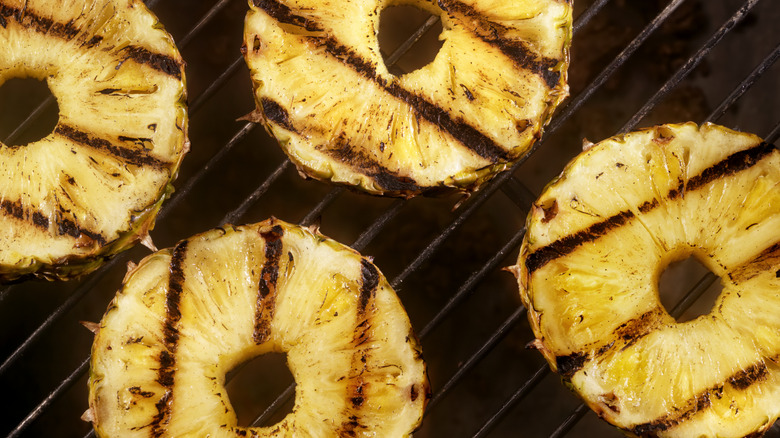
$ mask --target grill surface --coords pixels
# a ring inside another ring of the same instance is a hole
[[[515,262],[528,207],[540,190],[580,149],[583,137],[594,142],[624,131],[657,123],[710,120],[776,141],[780,130],[780,66],[773,64],[780,51],[776,23],[780,22],[780,10],[774,0],[671,0],[576,0],[576,27],[570,71],[571,97],[563,104],[531,157],[468,199],[452,196],[405,201],[372,197],[301,178],[261,127],[236,120],[253,109],[249,74],[239,54],[246,0],[149,0],[150,6],[176,40],[187,63],[192,151],[183,163],[175,195],[165,206],[151,235],[159,248],[224,223],[250,223],[273,216],[305,225],[319,220],[322,232],[371,256],[395,286],[420,337],[435,395],[417,437],[468,436],[622,436],[583,407],[548,369],[540,354],[524,347],[533,338],[520,305],[513,276],[500,269]],[[0,289],[0,376],[1,399],[0,433],[15,436],[94,436],[89,425],[78,419],[86,408],[87,362],[92,336],[79,321],[98,321],[121,281],[127,260],[137,261],[150,252],[140,246],[121,255],[99,272],[71,283],[28,282]],[[280,356],[257,359],[236,372],[228,387],[242,423],[273,424],[291,405],[292,382]],[[29,96],[8,85],[0,90],[0,138],[9,143],[49,130],[57,109],[51,98]],[[780,437],[776,426],[766,436]]]

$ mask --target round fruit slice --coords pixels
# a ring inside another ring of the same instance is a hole
[[[371,193],[407,197],[437,189],[474,190],[526,154],[559,103],[569,94],[566,80],[571,32],[572,7],[569,1],[452,0],[404,2],[441,16],[443,46],[429,65],[399,77],[390,73],[382,60],[378,41],[379,17],[383,8],[397,1],[358,1],[326,2],[310,0],[252,0],[245,24],[244,54],[254,82],[257,110],[249,118],[263,123],[302,173],[310,177],[358,187]]]
[[[131,270],[100,324],[92,349],[89,414],[100,437],[120,437],[347,436],[408,437],[419,423],[430,392],[420,349],[401,303],[375,265],[354,251],[313,231],[272,219],[258,224],[216,229],[180,242],[175,247],[152,254]],[[284,352],[296,383],[295,407],[279,424],[264,428],[240,428],[224,387],[226,373],[243,362],[267,352]]]
[[[28,276],[52,279],[64,279],[94,270],[106,258],[129,247],[147,234],[164,199],[172,192],[171,183],[188,148],[183,62],[171,38],[142,2],[134,0],[5,0],[0,3],[0,85],[10,78],[29,77],[45,80],[59,106],[59,119],[52,133],[38,141],[18,146],[0,145],[0,280],[6,281]]]
[[[515,270],[538,347],[552,366],[600,417],[637,436],[682,437],[730,437],[757,436],[772,425],[780,412],[780,191],[780,150],[753,135],[710,124],[686,124],[660,126],[605,140],[575,158],[537,200],[527,222],[527,232]],[[679,323],[665,309],[659,299],[658,277],[670,261],[693,256],[720,278],[723,289],[710,313]]]

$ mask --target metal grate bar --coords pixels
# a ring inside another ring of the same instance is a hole
[[[779,121],[772,130],[765,138],[767,142],[772,143],[776,143],[778,139],[780,136],[780,121]]]
[[[232,75],[239,71],[240,67],[244,66],[244,59],[242,55],[235,58],[235,59],[226,70],[225,70],[213,81],[209,85],[192,103],[189,108],[190,112],[196,111],[198,109],[220,89],[227,84]]]
[[[406,267],[402,273],[393,280],[392,284],[395,288],[409,275],[421,265],[449,235],[457,229],[470,215],[475,210],[507,179],[511,172],[505,172],[487,187],[479,192],[474,196],[475,200],[462,210],[454,221],[430,243],[426,247],[414,261]],[[677,0],[666,7],[662,13],[642,31],[638,37],[622,51],[604,72],[593,82],[586,89],[581,96],[578,106],[582,104],[595,90],[601,86],[612,73],[629,58],[632,53],[637,49],[684,0]],[[403,203],[398,201],[387,213],[370,227],[364,234],[369,233],[370,236],[374,236],[379,232],[376,228],[381,228],[381,224],[387,223],[391,217],[395,216]],[[554,119],[541,142],[553,132],[553,126],[558,127],[574,112],[573,108],[568,114],[564,113]],[[470,364],[476,363],[478,358],[483,357],[489,349],[484,346],[469,359]],[[456,376],[450,379],[449,386],[453,385],[470,367],[463,367]],[[357,241],[362,248],[368,240],[362,236]],[[601,7],[605,2],[600,2],[596,6]],[[582,14],[589,19],[592,15]],[[560,120],[559,124],[555,124],[556,119]],[[431,405],[435,404],[432,399]]]
[[[619,131],[619,133],[626,133],[635,127],[649,112],[653,108],[694,69],[710,51],[714,46],[718,44],[725,35],[744,18],[747,14],[760,0],[748,0],[743,5],[716,33],[711,36],[695,55],[690,58],[646,103]]]
[[[525,233],[524,227],[511,239],[492,257],[478,270],[471,275],[467,280],[439,311],[419,332],[419,337],[423,338],[442,322],[447,315],[470,294],[480,281],[491,272],[495,270],[500,262],[504,260],[509,253],[515,250],[521,243]]]
[[[619,53],[584,90],[561,109],[559,117],[551,121],[548,131],[555,131],[567,120],[608,80],[626,61],[669,17],[685,0],[673,0]]]
[[[661,90],[669,91],[681,81],[717,43],[731,29],[745,16],[758,0],[748,0],[745,5],[736,12],[734,16],[721,27],[694,56],[697,62],[693,63],[689,60]],[[777,47],[724,101],[707,119],[716,119],[750,87],[764,71],[768,69],[777,57]],[[713,273],[707,273],[685,296],[670,312],[673,317],[677,318],[700,297],[717,278]],[[589,411],[584,404],[580,404],[562,423],[550,436],[559,437],[569,432],[583,416]],[[508,411],[523,398],[513,394],[501,407],[497,413],[492,417],[488,421],[475,436],[482,436],[485,430],[493,427]],[[629,130],[643,117],[636,117],[641,113],[646,114],[663,97],[658,92],[631,120],[637,120],[626,125],[632,124]],[[543,366],[534,375],[538,375],[547,366]],[[521,388],[526,387],[527,382]]]
[[[96,272],[47,317],[23,342],[0,366],[0,375],[6,372],[10,366],[21,358],[27,349],[31,347],[49,328],[69,311],[89,293],[106,273],[121,261],[127,258],[129,254],[125,252],[108,262],[100,270]],[[179,200],[185,198],[196,183],[203,179],[210,169],[219,161],[242,139],[250,132],[255,125],[248,122],[205,166],[201,168],[197,174],[190,178],[182,189],[165,204],[158,215],[158,220],[164,218],[177,204]],[[207,22],[215,16],[217,11],[225,6],[227,2],[221,1],[209,10],[206,14],[187,35],[190,41],[195,34],[202,29]],[[20,433],[36,418],[44,411],[39,406],[28,415],[14,430],[16,434]],[[62,384],[41,402],[47,406],[64,390]],[[67,377],[65,381],[72,381],[86,370],[81,365]],[[28,121],[37,116],[40,105],[28,118]],[[146,3],[150,7],[158,2],[157,0],[152,0]],[[224,73],[219,78],[227,77]],[[3,296],[6,292],[9,288],[5,288]],[[228,68],[229,73],[232,68]],[[191,110],[191,114],[196,112]]]
[[[780,56],[780,42],[764,59],[732,92],[728,97],[721,102],[721,104],[704,120],[707,122],[721,118],[725,113],[746,91],[752,87],[755,83],[774,63]]]
[[[250,196],[245,199],[240,206],[225,216],[222,222],[222,225],[236,223],[246,212],[262,195],[266,193],[269,188],[292,164],[289,159],[285,159],[265,180]]]
[[[88,356],[77,368],[74,372],[73,372],[38,405],[9,433],[8,438],[14,438],[18,436],[36,419],[61,395],[68,389],[88,370],[90,360]]]
[[[397,215],[406,203],[406,201],[400,200],[395,200],[389,208],[367,229],[363,232],[351,246],[356,250],[360,251],[364,249],[366,245],[376,237],[384,226]]]
[[[395,288],[419,269],[443,244],[460,227],[499,189],[522,210],[536,198],[513,174],[525,160],[508,170],[460,205],[455,206],[454,213],[457,217],[424,248],[393,282]],[[672,0],[610,64],[575,97],[555,115],[543,136],[531,152],[545,143],[627,60],[637,49],[685,0]],[[457,306],[464,301],[487,275],[495,271],[500,263],[519,246],[523,233],[521,229],[517,234],[468,278],[428,322],[419,333],[421,339],[447,318]],[[173,211],[176,206],[190,198],[195,186],[257,126],[253,123],[245,123],[221,149],[164,204],[158,219],[162,219]],[[493,348],[519,321],[525,309],[519,308],[472,354],[464,365],[447,382],[442,391],[437,391],[428,409],[439,403],[481,360],[489,355]],[[81,299],[73,296],[84,296],[95,287],[99,279],[122,258],[118,257],[81,286],[0,366],[0,375],[49,327]],[[486,436],[499,424],[518,402],[531,392],[550,371],[546,365],[540,368],[511,395],[473,436],[478,437]],[[237,222],[260,199],[292,164],[287,158],[247,197],[240,202],[238,207],[226,214],[222,222]],[[771,67],[778,57],[777,46],[707,119],[718,119]],[[398,199],[394,201],[353,243],[353,248],[361,250],[378,236],[410,202]],[[634,115],[636,125],[669,91],[676,87],[709,51],[711,47],[696,53],[700,58],[693,63],[692,58]],[[18,435],[44,411],[75,381],[86,372],[87,360],[74,371],[31,412],[15,430],[13,437]],[[244,64],[240,55],[195,99],[190,107],[191,113],[198,109],[217,93]],[[329,190],[301,221],[302,226],[314,223],[345,190],[340,187]],[[259,425],[264,423],[293,397],[295,386],[294,382],[251,424]],[[219,10],[225,7],[229,0],[219,0],[182,39],[182,43],[189,42]],[[564,419],[552,436],[562,436],[569,432],[589,410],[582,405]],[[594,17],[609,0],[597,0],[575,20],[575,33]],[[780,135],[780,122],[766,138],[771,142]],[[8,288],[0,290],[0,304],[7,295]],[[732,28],[733,24],[711,45],[713,46]],[[759,0],[753,0],[746,3],[751,9]],[[392,56],[400,57],[402,53],[395,51]],[[421,36],[427,29],[417,31]],[[85,436],[94,436],[93,430]]]
[[[521,319],[526,314],[525,307],[518,307],[495,331],[464,363],[456,372],[436,393],[430,401],[426,410],[425,415],[429,414],[433,407],[444,398],[445,395],[459,382],[461,378],[489,353],[509,332]]]
[[[473,436],[473,438],[480,438],[486,436],[500,421],[516,403],[527,395],[550,373],[550,369],[546,365],[536,371],[529,379],[524,382],[498,410],[495,414],[488,419],[484,424]]]

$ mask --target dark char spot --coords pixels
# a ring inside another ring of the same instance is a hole
[[[575,373],[583,367],[588,358],[588,354],[581,352],[577,352],[567,356],[556,356],[556,365],[559,374],[566,379],[571,379]]]
[[[271,324],[275,311],[275,305],[276,293],[281,255],[283,251],[283,245],[282,238],[284,234],[283,228],[279,225],[275,225],[269,230],[261,233],[261,236],[265,242],[265,260],[262,268],[258,285],[258,293],[255,316],[255,326],[253,337],[256,344],[261,344],[267,340],[270,335],[271,329]]]
[[[289,119],[289,115],[285,108],[272,99],[264,97],[261,100],[262,111],[267,119],[272,122],[291,132],[297,132]]]
[[[360,313],[364,313],[371,299],[373,298],[379,283],[379,274],[377,269],[372,263],[365,259],[361,259],[361,283],[360,294],[359,309]]]

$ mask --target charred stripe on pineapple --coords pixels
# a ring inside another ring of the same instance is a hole
[[[269,230],[261,233],[261,236],[265,242],[265,261],[262,268],[258,285],[258,289],[257,304],[255,316],[255,324],[253,338],[255,343],[259,345],[267,341],[271,333],[271,324],[275,313],[280,260],[282,252],[283,246],[282,238],[284,234],[282,226],[276,225]]]
[[[82,29],[75,25],[73,20],[63,23],[57,22],[50,18],[36,13],[27,7],[23,8],[14,7],[0,1],[0,15],[6,28],[8,18],[13,19],[21,26],[42,34],[68,40],[73,40],[81,35],[88,36]],[[127,59],[131,59],[139,64],[143,64],[177,79],[181,79],[182,65],[180,61],[166,55],[152,52],[145,48],[134,46],[126,46],[121,49],[127,53]],[[99,35],[93,35],[84,44],[88,47],[92,47],[102,42],[103,37]]]
[[[370,342],[372,337],[372,322],[374,310],[373,302],[379,283],[379,274],[375,266],[366,259],[361,259],[361,284],[359,296],[357,317],[358,321],[353,342],[358,348],[353,356],[351,369],[352,381],[346,388],[346,393],[348,401],[345,408],[345,415],[348,420],[341,424],[340,436],[357,436],[356,429],[365,428],[358,420],[361,416],[357,414],[362,408],[365,401],[365,389],[369,383],[362,377],[367,370],[369,349],[362,346]]]
[[[389,95],[408,104],[418,115],[449,135],[461,144],[481,157],[494,163],[508,158],[507,151],[490,138],[462,119],[454,117],[446,110],[418,95],[402,87],[395,81],[389,82],[377,75],[376,65],[365,59],[349,47],[341,43],[332,36],[321,36],[306,37],[312,44],[322,47],[332,56],[361,76],[375,83]],[[313,20],[296,14],[287,6],[275,0],[255,0],[254,4],[279,23],[302,27],[309,31],[323,31],[322,25]]]
[[[164,348],[159,357],[160,368],[158,370],[157,382],[163,387],[165,391],[160,399],[155,405],[157,412],[154,416],[150,425],[152,437],[159,437],[164,433],[166,424],[169,422],[171,413],[170,404],[172,400],[176,368],[176,353],[178,349],[179,331],[179,323],[182,317],[180,306],[185,278],[183,270],[183,262],[187,253],[188,241],[184,240],[175,247],[172,254],[170,263],[168,288],[166,292],[165,320],[163,327],[163,342]]]
[[[388,169],[377,161],[357,148],[352,147],[343,134],[332,140],[332,144],[318,147],[325,153],[351,166],[374,180],[376,184],[385,190],[400,192],[415,192],[421,189],[414,179],[400,175]],[[288,113],[284,107],[272,99],[263,96],[260,102],[266,119],[291,132],[300,134],[297,129],[292,123]]]
[[[40,229],[45,231],[49,229],[51,223],[48,217],[39,211],[22,205],[21,201],[2,200],[0,203],[0,210],[7,215],[26,222],[31,223]],[[60,217],[54,219],[55,232],[62,236],[66,235],[83,241],[87,240],[98,243],[102,245],[107,242],[106,238],[100,233],[82,227],[71,219]],[[87,245],[86,241],[81,243]]]
[[[526,258],[526,267],[529,274],[555,259],[569,254],[584,243],[594,241],[626,223],[634,217],[635,213],[629,209],[616,214],[575,233],[566,236],[545,246],[538,248]],[[700,189],[717,180],[750,168],[757,164],[777,149],[774,145],[762,142],[751,148],[737,152],[704,170],[699,174],[686,181],[681,181],[677,187],[671,190],[667,195],[667,199],[673,199],[682,195],[686,192]],[[660,205],[657,199],[645,202],[637,208],[640,212],[645,213]]]
[[[54,132],[76,143],[113,156],[123,161],[128,164],[136,166],[150,166],[160,169],[170,167],[171,163],[166,162],[151,155],[144,149],[130,148],[122,147],[115,144],[108,140],[93,136],[70,125],[58,124]]]
[[[459,23],[487,44],[495,47],[514,62],[519,68],[530,71],[541,78],[550,89],[554,88],[559,85],[561,78],[561,72],[554,68],[562,63],[560,59],[541,57],[525,44],[516,39],[511,39],[506,36],[509,31],[507,27],[484,19],[485,14],[478,12],[471,6],[461,2],[452,0],[439,0],[438,4],[443,10],[455,15],[459,18]]]
[[[656,432],[668,430],[676,425],[700,412],[705,410],[712,406],[712,397],[721,398],[724,387],[727,383],[739,390],[743,390],[755,383],[765,379],[768,371],[765,363],[761,361],[741,370],[726,378],[724,382],[714,386],[698,394],[686,402],[685,407],[663,416],[652,421],[634,426],[631,431],[639,436],[654,436]]]
[[[747,262],[733,269],[728,275],[731,280],[738,283],[755,277],[765,272],[775,271],[775,277],[780,279],[780,270],[777,270],[780,265],[780,241],[762,251],[758,255]]]
[[[608,338],[611,341],[592,352],[585,351],[575,352],[569,355],[556,357],[556,365],[557,371],[564,379],[571,379],[578,371],[584,367],[589,360],[597,359],[607,353],[607,352],[616,348],[624,349],[629,347],[645,336],[654,331],[662,324],[662,317],[665,311],[659,307],[657,307],[635,318],[629,320],[618,326]]]

